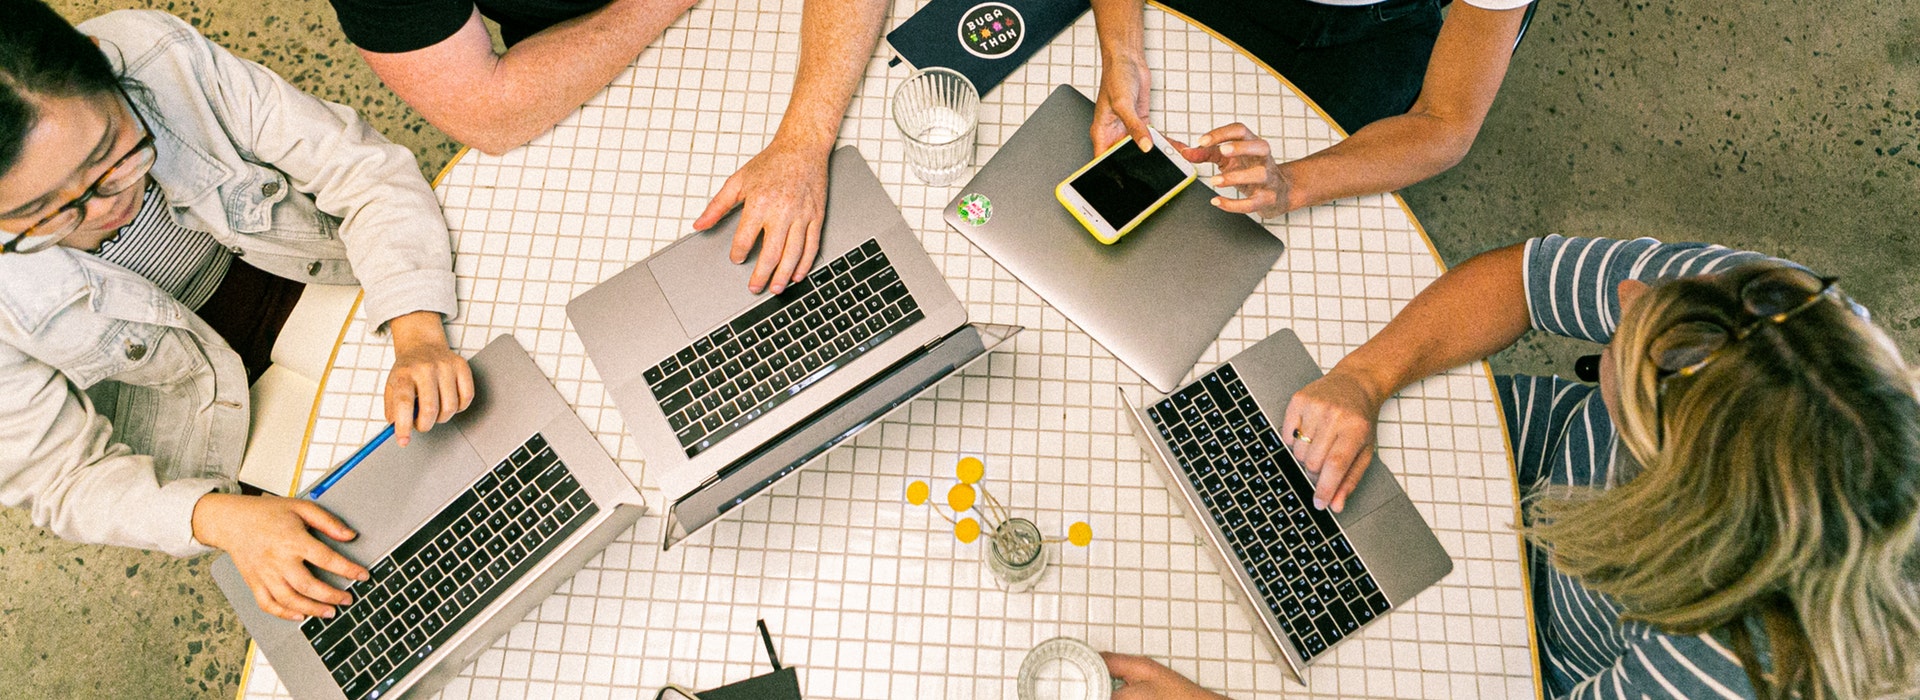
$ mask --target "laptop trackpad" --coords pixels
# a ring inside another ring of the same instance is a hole
[[[709,231],[690,233],[665,250],[648,259],[648,268],[666,297],[676,317],[689,337],[698,337],[765,297],[749,293],[747,286],[758,252],[757,244],[745,263],[734,266],[728,257],[738,216],[737,210]]]

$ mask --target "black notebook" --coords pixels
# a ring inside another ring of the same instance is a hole
[[[946,67],[965,75],[983,97],[1019,66],[1071,24],[1090,7],[1088,0],[1011,0],[983,2],[979,0],[932,0],[886,36],[894,50],[914,68]]]

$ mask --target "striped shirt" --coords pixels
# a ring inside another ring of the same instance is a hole
[[[179,225],[169,212],[168,200],[157,186],[149,182],[139,211],[133,221],[121,228],[116,237],[104,243],[95,254],[102,259],[128,269],[148,279],[188,308],[197,311],[212,295],[224,278],[233,258],[232,253],[209,234]]]
[[[1622,620],[1620,604],[1583,586],[1578,579],[1554,570],[1542,552],[1530,552],[1534,608],[1546,689],[1551,697],[1602,698],[1751,698],[1755,693],[1729,642],[1712,634],[1686,636],[1666,634],[1644,623]],[[1525,260],[1525,290],[1533,329],[1606,344],[1615,332],[1620,313],[1617,285],[1627,279],[1650,281],[1718,272],[1767,257],[1703,244],[1665,244],[1646,238],[1627,241],[1550,236],[1527,242]],[[1621,467],[1616,431],[1597,387],[1554,377],[1505,376],[1495,377],[1524,495],[1550,484],[1611,488]]]

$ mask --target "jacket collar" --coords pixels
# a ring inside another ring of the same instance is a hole
[[[142,85],[134,83],[125,90],[135,109],[147,117],[146,123],[153,131],[156,154],[151,176],[173,206],[185,207],[214,194],[217,188],[232,177],[232,171],[205,151],[190,137],[176,130],[177,123],[170,119],[153,94]]]

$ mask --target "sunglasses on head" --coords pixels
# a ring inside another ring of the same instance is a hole
[[[1766,271],[1747,281],[1739,291],[1743,311],[1751,319],[1734,329],[1718,321],[1692,320],[1677,323],[1658,334],[1648,348],[1647,357],[1662,373],[1660,389],[1664,390],[1666,382],[1675,376],[1690,377],[1704,369],[1729,346],[1743,340],[1764,325],[1783,323],[1830,296],[1852,310],[1855,306],[1836,286],[1838,277],[1822,277],[1802,268],[1784,267]],[[1599,355],[1587,355],[1576,360],[1575,373],[1582,381],[1595,382],[1599,379]]]

